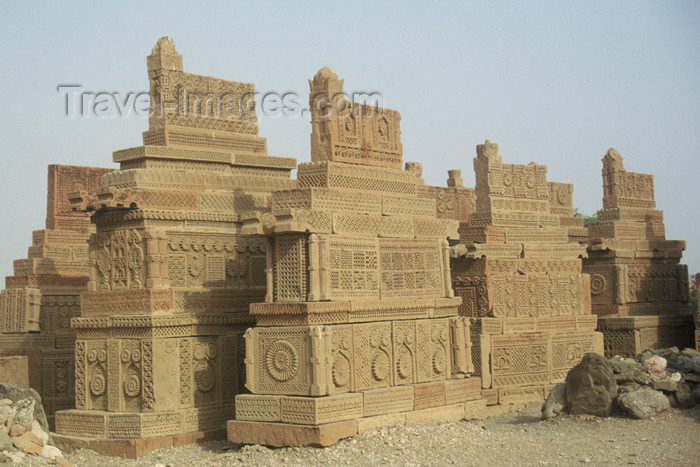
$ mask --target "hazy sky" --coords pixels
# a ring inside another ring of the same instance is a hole
[[[504,162],[525,164],[532,161],[548,165],[548,180],[575,183],[574,205],[588,215],[602,207],[601,159],[610,146],[619,150],[629,171],[655,174],[657,208],[664,210],[667,238],[688,240],[684,261],[692,272],[700,271],[700,239],[698,169],[700,142],[700,2],[591,1],[581,2],[319,2],[149,2],[4,2],[0,3],[0,81],[2,85],[0,175],[2,242],[0,249],[0,276],[12,274],[12,260],[26,257],[32,230],[45,228],[47,165],[52,163],[112,167],[111,151],[140,145],[148,119],[135,114],[105,118],[65,116],[65,96],[56,90],[59,84],[80,84],[84,91],[130,93],[148,91],[146,57],[159,37],[171,36],[184,58],[184,71],[256,84],[261,94],[294,92],[307,101],[309,80],[321,66],[331,66],[344,81],[346,91],[378,92],[385,106],[401,111],[404,160],[422,162],[426,183],[445,186],[448,169],[462,168],[465,185],[473,187],[475,146],[487,139],[498,142]],[[309,117],[296,116],[260,117],[260,135],[267,138],[269,153],[309,161]]]

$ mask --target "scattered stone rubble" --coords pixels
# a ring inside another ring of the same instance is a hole
[[[542,408],[542,419],[550,419],[564,413],[575,415],[588,414],[602,417],[625,414],[638,419],[649,418],[671,407],[691,408],[700,402],[700,352],[689,347],[680,352],[677,346],[659,350],[645,350],[634,358],[615,356],[607,360],[599,355],[591,353],[586,354],[580,363],[569,372],[565,381],[554,386]]]
[[[24,463],[26,456],[41,456],[50,460],[61,466],[73,465],[65,459],[60,449],[50,444],[51,440],[46,417],[39,394],[33,389],[28,389],[12,384],[0,383],[0,463],[12,462],[17,463]]]

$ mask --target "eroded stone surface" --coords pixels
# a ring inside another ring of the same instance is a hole
[[[668,398],[659,391],[645,389],[641,389],[636,391],[630,392],[620,395],[617,400],[618,406],[631,416],[635,418],[649,418],[661,411],[668,410],[669,404]]]
[[[588,353],[583,357],[582,361],[569,372],[566,378],[566,394],[568,409],[571,414],[587,414],[605,417],[611,415],[614,407],[613,403],[617,395],[617,388],[612,369],[605,358],[599,354]]]

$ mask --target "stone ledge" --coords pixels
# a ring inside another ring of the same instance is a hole
[[[145,455],[156,449],[176,447],[212,440],[221,440],[226,438],[226,430],[213,430],[211,431],[200,431],[183,434],[141,439],[98,439],[64,435],[52,433],[52,438],[55,446],[65,452],[69,452],[79,449],[91,449],[102,455],[132,459],[136,459]]]
[[[358,420],[344,421],[314,426],[267,422],[257,422],[230,420],[227,424],[227,437],[230,442],[238,444],[256,444],[276,447],[299,446],[308,446],[325,447],[333,445],[341,439],[354,436],[358,433]]]

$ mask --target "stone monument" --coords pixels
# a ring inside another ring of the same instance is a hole
[[[268,209],[271,191],[295,187],[290,174],[296,159],[268,156],[266,140],[259,136],[254,106],[254,85],[186,73],[172,38],[160,38],[147,60],[152,108],[143,146],[113,152],[113,159],[121,169],[104,176],[104,184],[95,191],[81,190],[70,194],[71,206],[79,212],[91,211],[96,233],[90,236],[88,291],[81,295],[81,316],[71,322],[77,336],[75,347],[75,409],[56,413],[57,442],[133,457],[159,447],[183,444],[210,434],[224,436],[225,422],[234,415],[234,396],[243,390],[243,331],[253,323],[248,304],[263,301],[266,293],[265,239],[241,237],[239,212]]]
[[[592,310],[598,317],[598,328],[604,333],[606,356],[633,356],[645,349],[655,349],[673,346],[681,348],[692,345],[692,317],[688,311],[689,277],[686,265],[679,264],[686,241],[666,240],[662,211],[655,209],[653,175],[629,172],[624,169],[622,156],[612,147],[603,158],[603,209],[598,211],[598,221],[589,225],[588,258],[584,260],[584,272],[591,275]]]
[[[14,362],[21,362],[21,372],[26,376],[23,385],[30,386],[40,393],[48,421],[52,424],[54,411],[74,407],[74,359],[75,331],[70,328],[70,319],[79,315],[80,307],[79,297],[81,292],[87,291],[88,273],[88,236],[95,230],[86,213],[73,212],[69,205],[67,193],[81,189],[93,190],[101,185],[103,174],[110,173],[111,169],[58,165],[49,165],[46,229],[34,231],[27,258],[14,261],[14,275],[6,277],[6,289],[0,292],[0,358],[14,356]],[[9,381],[9,376],[0,380]]]
[[[457,239],[457,220],[437,218],[435,200],[417,196],[421,183],[419,165],[407,163],[407,170],[401,170],[400,114],[395,111],[350,103],[342,99],[342,82],[330,68],[322,68],[310,82],[310,105],[312,114],[311,162],[299,164],[297,189],[273,192],[270,213],[252,212],[244,218],[243,234],[264,239],[267,246],[267,294],[264,302],[250,305],[257,324],[246,332],[246,386],[252,394],[236,395],[236,417],[228,423],[228,438],[231,442],[276,445],[327,445],[372,427],[428,420],[457,420],[483,409],[479,378],[471,378],[469,322],[457,314],[461,299],[453,296],[450,271],[448,238]]]
[[[602,353],[602,336],[595,332],[596,318],[590,311],[588,276],[582,273],[581,258],[586,255],[585,246],[570,241],[570,230],[561,224],[561,216],[570,216],[571,185],[547,183],[547,167],[533,162],[527,165],[503,164],[497,145],[488,141],[478,146],[474,166],[476,178],[476,205],[468,220],[460,225],[460,243],[452,248],[452,277],[455,293],[462,298],[459,314],[472,319],[473,359],[477,375],[481,376],[484,397],[489,405],[508,405],[542,401],[553,384],[564,379],[568,371],[588,352]]]

